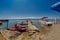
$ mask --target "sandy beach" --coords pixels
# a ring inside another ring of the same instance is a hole
[[[2,30],[0,34],[0,40],[60,40],[60,31],[59,30],[60,30],[60,24],[53,24],[53,26],[50,29],[48,28],[49,30],[46,30],[46,29],[42,30],[42,32],[37,32],[31,36],[29,36],[30,34],[29,32],[19,33],[18,32],[9,31],[9,30]],[[20,34],[16,36],[16,34]],[[41,29],[40,29],[41,30]],[[31,34],[32,34],[32,33]]]

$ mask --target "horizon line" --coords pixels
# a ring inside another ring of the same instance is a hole
[[[41,19],[43,17],[15,17],[11,18],[0,18],[0,20],[7,19]],[[49,19],[60,19],[60,17],[54,17],[56,18],[50,17],[46,18]]]

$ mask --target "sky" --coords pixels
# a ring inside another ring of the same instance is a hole
[[[51,6],[52,5],[60,1],[58,0],[0,0],[0,18],[11,18],[16,17],[14,18],[19,17],[39,17],[43,16],[54,17],[60,17],[60,13],[56,11],[55,11],[50,8]]]

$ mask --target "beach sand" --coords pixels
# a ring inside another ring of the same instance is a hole
[[[41,32],[35,32],[34,34],[32,33],[31,34],[33,34],[32,36],[29,36],[30,34],[29,32],[20,33],[20,34],[18,33],[20,35],[17,36],[13,34],[17,34],[16,32],[13,31],[12,32],[8,30],[5,30],[1,32],[1,34],[0,34],[0,40],[60,40],[60,24],[53,24],[53,26],[51,28],[41,28],[40,30],[41,30]],[[12,39],[9,39],[12,36]],[[14,36],[16,36],[15,38]],[[1,35],[1,34],[3,34]],[[2,36],[2,35],[4,35]],[[4,33],[5,32],[5,33]]]
[[[47,34],[49,35],[45,35],[45,38],[44,36],[42,40],[60,40],[60,24],[54,24],[51,31]]]

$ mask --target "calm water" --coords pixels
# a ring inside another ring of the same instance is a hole
[[[15,26],[13,25],[16,24],[21,23],[23,21],[25,24],[27,20],[9,20],[8,24],[8,28]],[[31,23],[38,27],[40,26],[39,20],[38,19],[34,20],[29,20],[33,22]],[[7,22],[3,22],[3,25],[0,25],[0,29],[6,29],[7,27]],[[56,20],[52,19],[47,20],[53,22]],[[59,23],[60,23],[60,19],[57,19],[56,22]]]

